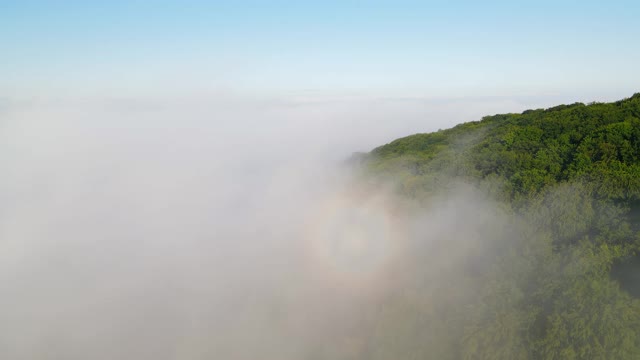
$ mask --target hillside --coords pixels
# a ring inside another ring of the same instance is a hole
[[[483,257],[483,265],[470,272],[453,275],[442,295],[424,294],[425,301],[409,309],[398,299],[391,299],[386,307],[404,309],[387,318],[379,328],[400,330],[412,339],[399,344],[396,355],[406,354],[407,358],[494,359],[640,359],[640,353],[640,180],[640,96],[639,92],[630,98],[611,103],[572,104],[487,117],[433,133],[410,135],[374,149],[364,159],[367,174],[394,184],[396,190],[402,197],[423,205],[444,193],[455,193],[460,183],[467,184],[497,203],[510,217],[509,227],[517,230],[505,235],[501,232],[468,259]],[[415,325],[417,315],[430,330],[429,346],[420,345],[425,325]],[[386,339],[394,336],[391,330],[380,330],[377,339],[392,347]],[[371,358],[385,358],[373,348]],[[426,285],[416,280],[416,292]],[[435,308],[438,314],[424,315]]]

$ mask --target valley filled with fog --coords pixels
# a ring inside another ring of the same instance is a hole
[[[402,213],[392,196],[357,182],[345,162],[355,151],[365,151],[405,134],[430,131],[507,108],[521,109],[522,103],[504,100],[484,101],[366,100],[350,101],[259,101],[237,100],[167,104],[158,102],[127,102],[22,104],[8,107],[2,112],[0,143],[3,174],[1,181],[0,303],[5,318],[0,326],[2,353],[12,359],[124,359],[145,358],[168,359],[227,358],[299,359],[366,330],[378,305],[396,291],[405,291],[402,284],[411,238],[422,231],[430,233],[466,230],[454,225],[463,217],[475,218],[474,214],[461,212],[460,206],[484,206],[466,203],[459,196],[430,222],[414,220],[425,215]],[[431,260],[444,260],[447,251]],[[423,228],[432,221],[433,230]]]

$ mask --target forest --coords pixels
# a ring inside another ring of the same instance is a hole
[[[427,207],[445,194],[453,197],[464,185],[494,205],[488,211],[459,215],[460,227],[476,218],[481,219],[464,235],[482,238],[482,243],[447,247],[447,251],[466,251],[464,267],[454,269],[428,264],[433,258],[416,251],[412,256],[413,265],[404,268],[414,272],[404,285],[412,294],[390,296],[377,313],[364,358],[380,359],[640,359],[640,92],[629,98],[610,103],[577,103],[515,113],[489,116],[444,130],[400,138],[358,157],[359,168],[369,180],[393,184],[393,191],[415,207]],[[447,277],[434,288],[430,278]],[[443,235],[443,242],[460,241]]]

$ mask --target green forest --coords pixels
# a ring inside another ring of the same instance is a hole
[[[436,291],[429,286],[429,274],[414,276],[406,283],[412,295],[391,296],[377,314],[364,358],[386,359],[640,359],[640,150],[640,98],[640,93],[613,103],[579,103],[491,116],[432,133],[417,134],[398,139],[359,156],[360,167],[367,177],[392,183],[394,192],[417,206],[426,206],[437,197],[457,190],[462,183],[492,200],[509,220],[489,229],[477,230],[487,241],[468,258],[480,260],[466,268],[447,272],[447,282],[440,282]],[[421,254],[414,255],[415,271],[420,269]]]

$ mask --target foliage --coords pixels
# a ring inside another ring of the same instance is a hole
[[[390,299],[373,334],[378,343],[370,349],[370,358],[499,359],[640,359],[640,301],[618,281],[620,270],[612,276],[612,268],[630,262],[637,262],[640,232],[640,93],[630,98],[611,103],[575,104],[526,111],[520,114],[495,115],[438,132],[408,136],[374,149],[364,160],[369,175],[395,182],[399,194],[427,204],[434,195],[451,188],[452,179],[472,184],[503,205],[512,220],[495,239],[495,245],[482,256],[489,257],[491,266],[454,277],[457,284],[435,296],[425,289],[426,278],[416,280],[415,291],[423,291],[424,302],[409,301],[399,296]],[[638,266],[625,268],[638,271]]]

